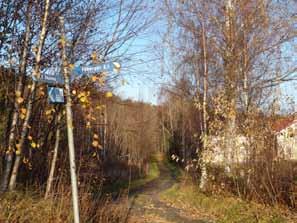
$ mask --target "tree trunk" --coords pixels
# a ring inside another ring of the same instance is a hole
[[[61,120],[61,112],[59,111],[56,121],[56,125],[57,127],[55,139],[54,152],[51,164],[51,166],[47,182],[46,190],[45,195],[45,199],[47,199],[50,193],[52,187],[54,176],[54,175],[56,164],[58,153],[59,144],[60,138],[60,129],[59,125]]]
[[[107,113],[107,102],[106,105],[104,108],[104,122],[103,129],[104,127],[103,132],[103,160],[107,159],[106,158],[107,152],[107,128],[108,128],[107,124],[108,120]]]
[[[73,133],[73,125],[72,108],[71,110],[72,105],[71,94],[70,83],[70,79],[68,69],[67,57],[66,52],[66,40],[64,28],[64,18],[60,16],[61,30],[61,43],[62,48],[61,52],[62,56],[63,71],[65,83],[66,103],[66,108],[67,128],[68,140],[69,154],[70,172],[71,176],[72,196],[73,207],[74,221],[75,223],[79,223],[80,221],[79,210],[79,203],[77,183],[76,170],[75,157],[75,153]]]
[[[19,116],[19,111],[20,105],[17,100],[22,94],[23,90],[23,84],[25,76],[27,62],[28,48],[30,36],[31,14],[31,6],[32,6],[29,2],[28,4],[26,20],[26,29],[24,41],[23,49],[19,71],[19,77],[16,90],[15,93],[16,97],[15,99],[13,112],[11,125],[8,138],[8,148],[6,152],[5,159],[5,167],[2,180],[1,183],[1,189],[0,187],[1,192],[3,192],[7,190],[8,185],[11,171],[13,163],[14,147],[16,133],[16,129]]]
[[[206,162],[204,159],[204,153],[207,152],[207,139],[208,141],[207,132],[207,121],[208,117],[207,110],[207,102],[208,82],[208,75],[207,56],[207,52],[206,33],[205,29],[204,20],[202,20],[201,24],[202,28],[201,33],[202,31],[202,42],[203,62],[203,107],[202,105],[203,113],[203,150],[201,154],[201,160],[200,158],[201,164],[200,166],[201,172],[200,186],[199,184],[200,189],[204,190],[208,180],[208,176],[206,166]]]
[[[19,144],[19,150],[17,154],[16,152],[16,157],[11,176],[9,183],[9,189],[10,191],[15,189],[16,184],[16,180],[21,159],[23,146],[24,146],[25,139],[27,135],[28,130],[29,122],[31,116],[33,104],[35,98],[36,92],[37,82],[33,81],[29,98],[28,103],[27,101],[26,114],[25,119],[22,127],[20,143]],[[45,39],[47,27],[47,22],[49,10],[50,2],[50,0],[46,0],[44,17],[42,23],[41,31],[39,39],[39,43],[36,56],[36,64],[34,68],[33,75],[38,79],[40,76],[40,64],[42,51]]]
[[[226,170],[230,171],[230,165],[233,161],[233,154],[235,146],[236,134],[236,110],[237,88],[237,76],[236,72],[237,72],[236,66],[238,65],[236,60],[237,58],[233,55],[236,55],[236,50],[234,46],[235,37],[234,22],[234,5],[233,0],[227,0],[226,5],[226,22],[225,26],[226,34],[226,42],[227,48],[225,54],[226,58],[225,63],[225,80],[226,84],[225,87],[227,99],[227,102],[229,106],[229,110],[227,115],[228,119],[227,124],[226,135],[225,139],[227,140],[226,145],[226,152],[227,156],[226,163]]]

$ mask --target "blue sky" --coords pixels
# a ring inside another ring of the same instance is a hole
[[[160,74],[161,67],[160,55],[160,40],[162,37],[160,33],[164,29],[164,25],[161,21],[157,21],[144,33],[140,34],[132,43],[127,54],[133,54],[131,61],[127,61],[126,64],[121,64],[122,68],[118,82],[116,85],[116,93],[120,95],[121,97],[126,98],[148,102],[154,104],[158,104],[158,92],[160,87],[164,80],[162,80]],[[122,84],[123,80],[125,80],[125,85]]]
[[[125,98],[129,98],[135,100],[139,100],[156,104],[158,103],[159,93],[159,89],[162,84],[166,83],[166,78],[161,79],[161,66],[160,53],[162,49],[161,43],[162,38],[162,34],[166,29],[166,21],[165,23],[162,17],[158,22],[154,23],[146,32],[138,36],[131,45],[128,53],[132,54],[137,53],[132,58],[131,62],[127,62],[127,64],[122,64],[123,69],[120,75],[121,75],[116,86],[116,93]],[[285,83],[280,86],[281,92],[281,109],[291,113],[297,111],[297,81],[293,82]],[[124,78],[126,80],[126,84],[122,87],[121,83]],[[293,62],[297,60],[290,58]]]

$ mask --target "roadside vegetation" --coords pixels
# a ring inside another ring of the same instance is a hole
[[[241,199],[231,194],[205,194],[198,190],[197,186],[185,182],[183,183],[176,184],[166,191],[162,192],[161,199],[175,207],[183,207],[190,210],[194,213],[199,214],[207,219],[212,219],[213,222],[222,223],[255,223],[259,222],[264,223],[291,223],[296,222],[297,218],[296,214],[287,210],[283,207],[281,208],[265,206],[254,202],[249,202]]]
[[[270,222],[274,223],[297,222],[293,212],[297,210],[297,122],[295,86],[297,79],[297,33],[296,0],[161,0],[155,1],[135,0],[0,0],[0,156],[0,222],[63,222],[120,223],[127,222],[135,194],[139,194],[137,221],[144,210],[142,204],[149,205],[150,223],[155,214],[162,218],[162,210],[168,222],[212,221],[220,223],[237,222]],[[129,90],[138,84],[139,100],[126,98],[119,92]],[[154,103],[140,100],[146,90],[149,97],[159,98]],[[160,200],[159,194],[169,205]],[[145,203],[148,197],[151,203]]]
[[[122,191],[126,191],[130,192],[139,189],[143,186],[152,181],[157,179],[160,175],[160,171],[158,166],[158,162],[160,162],[162,158],[160,157],[163,155],[158,154],[154,155],[150,158],[150,162],[148,164],[148,172],[144,174],[133,180],[131,180],[131,178],[114,182],[112,185],[106,185],[106,188],[103,190],[110,193],[118,193]]]

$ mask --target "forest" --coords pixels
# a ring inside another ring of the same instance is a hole
[[[215,223],[274,223],[297,222],[297,4],[296,0],[97,0],[0,0],[0,155],[0,222],[33,223],[85,222],[104,223]]]

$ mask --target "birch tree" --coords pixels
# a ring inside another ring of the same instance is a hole
[[[284,59],[278,59],[277,48],[292,44],[297,32],[293,31],[296,24],[293,12],[288,6],[297,7],[292,1],[287,1],[287,5],[265,0],[252,1],[235,1],[231,0],[206,2],[202,1],[175,1],[166,0],[163,4],[173,28],[171,50],[175,52],[172,59],[175,63],[172,73],[178,74],[179,70],[183,69],[180,78],[187,78],[203,97],[197,97],[195,101],[203,116],[201,130],[205,129],[207,134],[220,137],[225,139],[221,147],[226,156],[226,167],[232,162],[232,158],[236,148],[234,141],[237,135],[245,131],[245,122],[239,123],[237,114],[248,113],[255,108],[259,109],[263,108],[263,102],[269,100],[271,88],[280,83],[296,78],[296,65],[289,61],[288,66],[282,66],[283,70],[281,75],[277,76],[275,70],[277,60],[284,64]],[[211,120],[207,117],[207,113],[216,113]],[[219,105],[214,99],[219,95],[220,100]],[[287,51],[291,56],[295,53]],[[204,51],[207,55],[205,61]],[[198,78],[193,81],[193,76]]]
[[[45,199],[49,197],[53,184],[54,179],[54,175],[56,167],[57,159],[58,157],[59,143],[61,139],[60,134],[61,129],[59,125],[60,125],[61,117],[62,116],[61,111],[58,111],[58,114],[56,118],[56,128],[55,141],[53,155],[50,167],[50,170],[49,175],[47,181],[45,195]]]
[[[30,39],[31,31],[30,26],[31,28],[31,12],[32,4],[30,1],[27,5],[26,16],[26,26],[23,44],[23,49],[19,67],[18,76],[17,86],[15,92],[14,111],[13,109],[12,122],[10,128],[8,140],[8,148],[6,152],[5,159],[6,161],[5,168],[1,184],[1,191],[5,191],[7,188],[10,174],[13,163],[13,157],[15,142],[16,133],[16,129],[20,111],[20,106],[23,102],[22,94],[24,87],[24,80],[26,73],[27,58],[28,52],[28,47]]]
[[[26,109],[26,113],[23,125],[21,132],[21,137],[16,152],[16,156],[11,176],[9,183],[9,188],[10,190],[14,190],[16,185],[16,180],[21,160],[22,152],[22,151],[27,134],[30,119],[32,111],[32,108],[34,101],[36,93],[37,82],[35,81],[34,80],[30,89],[30,95],[27,104]],[[41,78],[40,77],[40,63],[42,55],[42,51],[43,49],[46,36],[49,11],[50,11],[50,0],[46,0],[45,2],[44,15],[42,20],[42,24],[39,38],[37,48],[35,59],[35,66],[32,75],[37,79]]]

